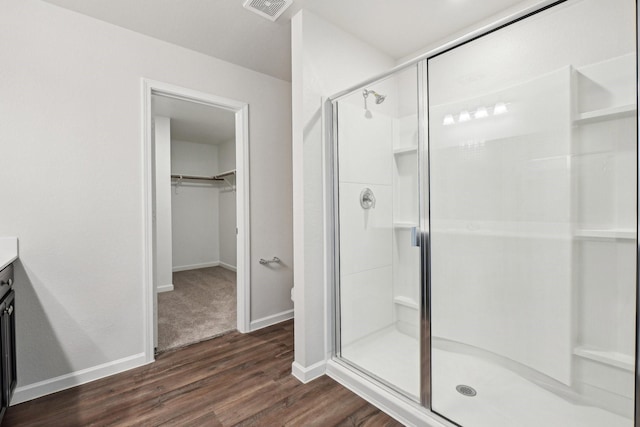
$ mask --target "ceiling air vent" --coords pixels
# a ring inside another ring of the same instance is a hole
[[[293,2],[293,0],[246,0],[243,5],[243,7],[259,15],[272,21],[275,21]]]

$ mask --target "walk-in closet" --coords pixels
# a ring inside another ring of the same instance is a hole
[[[161,352],[217,336],[236,328],[237,287],[236,274],[237,267],[236,256],[236,156],[235,113],[226,110],[186,100],[154,95],[152,101],[154,121],[154,232],[155,244],[154,259],[157,296],[157,351]]]

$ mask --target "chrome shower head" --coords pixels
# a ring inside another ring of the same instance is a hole
[[[373,94],[375,97],[375,103],[377,104],[381,104],[386,99],[386,95],[382,95],[372,90],[363,89],[363,96],[365,100],[365,109],[366,107],[366,100],[369,95],[369,94]]]

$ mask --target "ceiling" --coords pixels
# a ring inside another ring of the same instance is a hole
[[[294,4],[274,23],[242,8],[243,0],[191,0],[187,2],[172,0],[44,0],[51,3],[141,33],[246,67],[287,81],[291,81],[291,51],[290,18],[301,9],[307,9],[349,32],[395,59],[400,59],[436,42],[516,5],[530,5],[540,0],[294,0]]]
[[[171,139],[176,140],[217,145],[235,138],[235,113],[219,108],[204,105],[192,102],[155,95],[152,98],[152,108],[154,116],[162,116],[171,118]]]

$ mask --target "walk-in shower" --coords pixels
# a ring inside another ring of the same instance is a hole
[[[466,426],[640,426],[635,423],[636,371],[638,137],[637,132],[636,5],[634,0],[571,0],[549,7],[475,38],[431,53],[421,59],[331,98],[333,161],[335,339],[334,362],[345,370],[358,373],[381,390],[436,419]],[[377,101],[365,104],[370,93]]]

